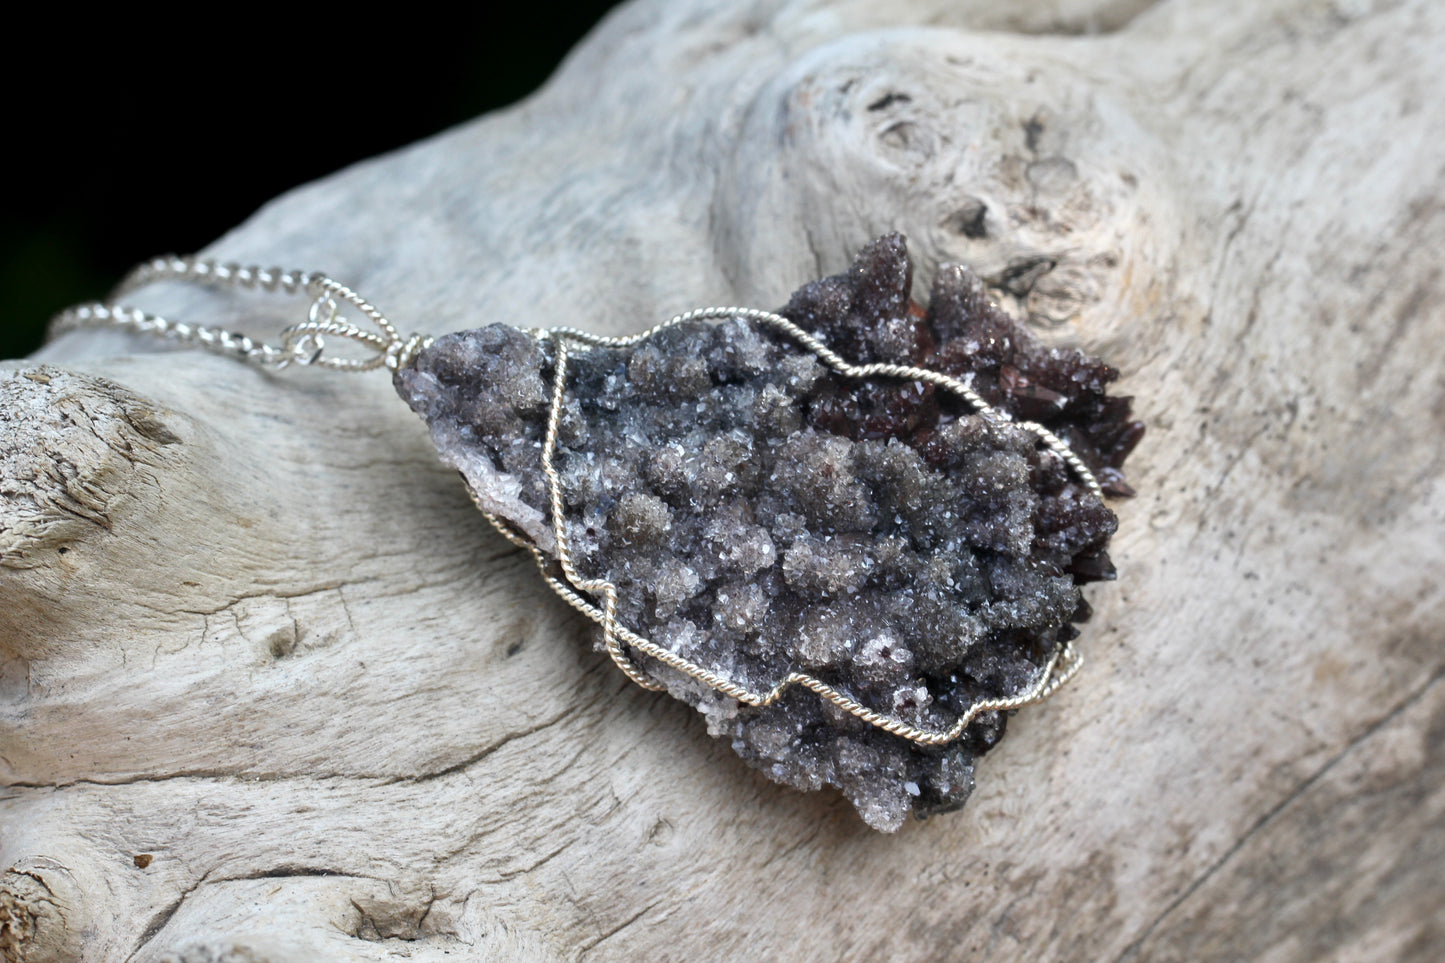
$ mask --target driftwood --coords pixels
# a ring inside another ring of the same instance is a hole
[[[222,258],[325,270],[433,334],[496,320],[625,332],[703,303],[779,304],[798,283],[841,269],[861,243],[892,228],[909,235],[922,291],[941,260],[969,262],[1046,339],[1085,346],[1119,366],[1150,432],[1130,465],[1139,498],[1120,504],[1119,582],[1090,590],[1097,614],[1080,643],[1089,663],[1073,685],[1015,718],[965,811],[877,835],[834,794],[784,790],[744,766],[681,703],[634,688],[591,645],[592,629],[546,591],[525,556],[488,529],[386,379],[294,370],[271,376],[210,355],[79,333],[0,371],[0,954],[7,960],[760,959],[1436,959],[1445,940],[1445,483],[1445,273],[1445,168],[1445,9],[1430,3],[1072,0],[713,4],[681,0],[628,5],[603,24],[538,95],[521,105],[283,197],[211,249]],[[151,310],[270,335],[290,304],[160,287],[140,299]]]

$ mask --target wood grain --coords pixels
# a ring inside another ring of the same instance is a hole
[[[80,333],[0,369],[0,902],[0,953],[7,960],[403,959],[1430,960],[1445,939],[1441,774],[1445,543],[1445,203],[1445,10],[1427,2],[951,2],[650,2],[620,8],[531,100],[281,197],[207,252],[228,259],[324,270],[362,292],[407,327],[436,333],[498,320],[626,332],[705,303],[778,306],[799,283],[841,269],[866,240],[894,228],[909,235],[922,294],[938,263],[961,259],[997,281],[1002,302],[1054,343],[1083,345],[1119,366],[1150,432],[1130,465],[1139,498],[1119,505],[1118,583],[1094,588],[1084,673],[1051,701],[1017,715],[966,810],[883,836],[867,830],[835,795],[790,792],[751,772],[683,706],[628,685],[515,549],[488,529],[383,376],[256,372],[217,358]],[[270,336],[301,306],[166,287],[143,293],[148,309]]]

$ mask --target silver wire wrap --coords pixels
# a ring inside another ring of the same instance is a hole
[[[977,700],[944,730],[925,729],[868,707],[823,680],[794,670],[766,691],[752,690],[685,658],[617,622],[618,589],[611,581],[584,578],[573,563],[566,532],[561,478],[554,464],[565,397],[570,346],[620,348],[635,345],[670,327],[695,320],[741,318],[767,326],[807,350],[839,374],[852,379],[888,378],[929,383],[960,398],[981,416],[1030,431],[1057,455],[1094,496],[1103,499],[1102,488],[1091,471],[1062,440],[1037,422],[1014,421],[1008,413],[992,407],[964,382],[932,369],[878,363],[854,366],[782,315],[754,308],[708,307],[689,311],[635,335],[606,337],[568,327],[529,330],[529,334],[555,346],[552,392],[541,458],[547,484],[557,556],[552,559],[505,520],[482,507],[474,492],[470,495],[486,519],[508,540],[531,553],[546,583],[569,605],[602,627],[606,653],[633,683],[655,692],[664,689],[637,666],[627,651],[629,647],[748,706],[772,706],[793,686],[802,687],[863,722],[923,746],[939,747],[953,742],[983,712],[1013,710],[1045,700],[1074,676],[1084,661],[1070,643],[1061,643],[1041,668],[1033,684],[1017,696]],[[321,274],[223,264],[203,259],[161,257],[138,267],[118,286],[117,295],[156,281],[173,280],[310,295],[313,299],[307,320],[284,329],[279,348],[222,329],[174,322],[130,308],[94,302],[65,310],[51,322],[51,338],[78,328],[112,327],[164,337],[212,350],[264,367],[280,369],[295,364],[351,371],[406,368],[434,339],[416,334],[404,339],[379,310],[345,286]],[[324,356],[325,337],[349,339],[370,348],[373,356],[361,359]],[[339,301],[353,305],[374,324],[375,332],[359,328],[338,315]],[[561,569],[563,580],[552,574],[552,561]]]
[[[530,332],[536,337],[553,342],[555,353],[552,393],[541,457],[548,488],[557,562],[565,578],[565,585],[548,573],[546,556],[487,512],[489,520],[516,543],[529,548],[555,592],[603,627],[605,651],[634,683],[653,691],[665,688],[647,677],[629,658],[622,643],[748,706],[772,706],[794,685],[806,688],[850,715],[883,730],[924,746],[943,746],[959,738],[974,719],[983,712],[1011,710],[1046,699],[1078,671],[1083,660],[1068,642],[1057,647],[1028,690],[1010,698],[977,700],[945,730],[926,729],[869,708],[819,678],[794,670],[766,692],[749,689],[637,634],[616,622],[617,586],[604,579],[585,579],[575,568],[566,536],[561,478],[554,464],[560,422],[565,403],[569,345],[575,343],[582,347],[628,347],[646,340],[667,328],[694,320],[733,318],[748,319],[772,329],[800,345],[843,376],[856,379],[880,377],[927,382],[958,396],[985,418],[1005,422],[1012,420],[1007,413],[993,408],[965,384],[939,371],[891,364],[852,365],[784,316],[754,308],[711,307],[692,310],[637,334],[621,337],[605,337],[565,326]],[[1102,490],[1089,468],[1054,434],[1035,422],[1014,422],[1019,427],[1032,432],[1065,461],[1095,497],[1103,498]],[[582,593],[603,598],[601,607],[587,602]]]

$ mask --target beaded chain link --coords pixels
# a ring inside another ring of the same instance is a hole
[[[260,367],[279,369],[295,364],[350,371],[403,368],[433,339],[416,334],[405,339],[379,309],[343,284],[319,273],[245,266],[206,259],[166,256],[144,263],[128,274],[114,292],[117,297],[148,284],[164,281],[190,282],[215,287],[229,287],[295,294],[305,293],[312,298],[307,320],[283,329],[280,347],[258,342],[222,328],[171,321],[139,310],[101,302],[91,302],[66,309],[55,316],[49,328],[50,339],[82,328],[117,328],[139,334],[153,335],[219,353]],[[324,355],[326,337],[331,336],[356,341],[372,351],[371,356],[359,359]],[[374,324],[376,331],[368,331],[343,319],[339,314],[341,302],[352,304]]]

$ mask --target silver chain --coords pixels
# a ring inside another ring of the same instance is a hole
[[[312,299],[306,320],[283,329],[279,346],[263,343],[223,328],[178,322],[123,305],[95,301],[69,308],[54,316],[49,329],[50,339],[83,328],[117,328],[133,333],[158,336],[266,368],[280,369],[295,364],[348,371],[403,368],[433,339],[418,334],[404,338],[380,310],[346,286],[323,274],[223,263],[210,259],[164,256],[138,266],[117,286],[114,297],[159,281],[177,281],[295,295],[304,294]],[[325,354],[328,336],[357,342],[369,350],[369,357],[353,358]],[[340,314],[342,304],[349,304],[369,319],[375,330],[358,327]]]

